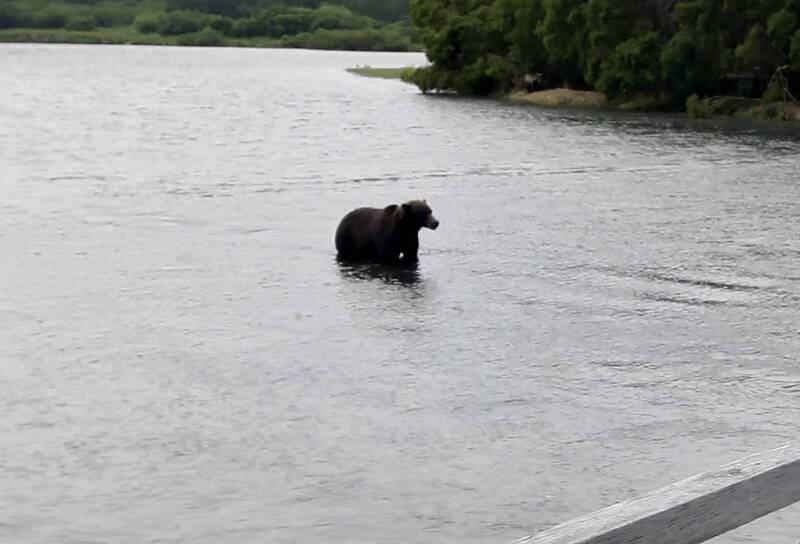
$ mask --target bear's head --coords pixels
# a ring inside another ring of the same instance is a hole
[[[439,222],[434,216],[431,209],[425,200],[413,200],[402,204],[401,208],[402,220],[411,224],[418,229],[424,227],[434,230],[439,226]]]

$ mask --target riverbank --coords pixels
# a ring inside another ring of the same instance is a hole
[[[717,96],[703,99],[691,96],[687,102],[687,113],[691,116],[697,118],[732,117],[746,119],[752,119],[795,122],[800,124],[800,103],[794,102],[775,101],[769,102],[763,100],[732,96]]]
[[[513,92],[507,97],[513,100],[551,107],[605,108],[610,104],[603,93],[588,91],[579,91],[563,88],[552,89],[532,92],[518,91]]]
[[[745,119],[793,122],[800,124],[800,102],[769,102],[759,99],[730,96],[720,96],[701,99],[693,97],[688,100],[686,114],[694,118],[710,118],[731,117]],[[592,91],[583,91],[564,88],[558,88],[531,92],[517,90],[499,98],[541,106],[558,108],[613,109],[629,111],[660,111],[657,101],[645,99],[621,102],[610,101],[603,93]],[[362,76],[389,79],[397,79],[413,84],[414,67],[392,68],[354,67],[346,71]]]
[[[241,38],[232,38],[208,27],[196,32],[174,35],[163,35],[156,33],[144,33],[131,26],[124,26],[85,30],[16,28],[8,29],[0,29],[0,43],[103,44],[178,46],[235,47],[270,48],[294,48],[324,50],[369,51],[413,52],[421,50],[417,44],[388,44],[381,41],[379,34],[359,31],[336,31],[326,30],[276,38],[263,37]]]
[[[0,29],[0,42],[9,43],[36,43],[95,44],[118,44],[175,46],[184,45],[191,39],[197,40],[198,34],[175,36],[163,36],[156,33],[141,33],[131,27],[114,27],[85,31],[58,29]],[[207,39],[205,45],[216,45],[219,41],[216,34],[206,33]],[[236,41],[223,38],[220,45],[243,45]],[[196,45],[204,45],[197,42]]]
[[[734,96],[720,96],[700,98],[693,94],[686,102],[685,113],[690,117],[699,119],[732,117],[742,119],[787,122],[800,124],[800,102],[790,101],[757,99]],[[556,88],[530,92],[517,90],[495,97],[503,99],[546,107],[561,108],[601,109],[648,112],[677,111],[658,98],[644,97],[626,101],[610,100],[601,92],[577,90],[565,88]],[[415,69],[411,67],[401,68],[387,68],[357,67],[348,69],[349,72],[364,76],[399,80],[420,86],[415,76]]]
[[[745,119],[793,122],[800,124],[800,104],[795,102],[767,102],[763,100],[731,96],[720,96],[701,99],[694,96],[688,100],[686,114],[694,118],[712,118],[731,117]],[[602,92],[582,91],[560,88],[528,93],[524,91],[514,91],[508,95],[508,99],[550,107],[559,107],[648,111],[658,111],[657,104],[652,101],[639,101],[617,102],[609,101]]]
[[[792,102],[767,102],[763,100],[731,96],[721,96],[702,99],[692,98],[688,101],[686,114],[694,118],[714,118],[731,117],[745,119],[793,122],[800,124],[800,103]],[[659,111],[658,104],[652,100],[644,100],[620,102],[609,101],[603,93],[592,91],[583,91],[564,88],[552,89],[530,92],[519,90],[510,93],[501,98],[547,107],[558,107],[593,109],[613,109],[629,111]],[[410,67],[400,68],[385,68],[357,67],[346,70],[359,75],[387,79],[398,79],[412,84],[414,68]]]
[[[373,68],[368,66],[362,67],[349,68],[345,71],[361,76],[384,79],[398,79],[411,84],[411,79],[416,68],[412,67],[380,68]]]

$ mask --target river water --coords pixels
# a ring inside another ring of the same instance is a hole
[[[401,82],[363,78],[343,71],[351,65],[400,66],[423,62],[420,55],[233,49],[2,45],[0,63],[0,541],[12,543],[502,543],[792,439],[800,435],[800,136],[782,127],[687,121],[676,117],[549,110],[494,101],[425,96]],[[333,234],[340,217],[356,205],[384,206],[417,197],[427,199],[442,226],[421,233],[420,265],[412,271],[340,266],[334,259]],[[800,536],[800,508],[793,507],[721,538],[717,542],[795,544]]]

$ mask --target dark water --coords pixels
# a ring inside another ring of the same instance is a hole
[[[342,70],[357,64],[396,66],[422,61],[417,55],[121,47],[4,45],[0,47],[0,507],[0,541],[19,543],[360,543],[503,542],[795,438],[800,432],[800,136],[779,128],[688,122],[677,118],[553,111],[496,102],[425,97],[399,82],[359,78]],[[333,233],[340,216],[357,205],[387,205],[415,197],[427,198],[443,225],[421,235],[420,265],[414,270],[340,266],[334,259]],[[723,538],[719,542],[795,544],[800,536],[800,510],[795,506]]]

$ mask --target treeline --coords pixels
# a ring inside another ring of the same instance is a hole
[[[196,11],[236,18],[254,15],[262,9],[280,7],[290,7],[317,8],[326,4],[342,5],[352,12],[388,22],[396,21],[408,17],[409,13],[408,0],[341,0],[337,1],[323,0],[166,0],[166,9],[170,11],[181,10]]]
[[[344,0],[323,2],[319,0],[21,0],[0,0],[0,29],[46,29],[89,32],[98,29],[127,27],[126,37],[133,31],[140,34],[176,38],[176,42],[194,45],[225,45],[230,39],[240,43],[250,41],[293,47],[305,47],[321,49],[390,50],[406,51],[418,49],[418,34],[410,21],[407,0]]]
[[[708,96],[726,94],[756,97],[765,93],[784,96],[791,88],[796,90],[800,68],[800,0],[411,0],[411,11],[432,66],[417,71],[413,80],[424,90],[446,90],[482,95],[507,91],[514,86],[522,86],[525,77],[544,88],[566,86],[574,89],[597,90],[616,100],[645,100],[664,108],[682,108],[690,95]]]
[[[109,2],[54,2],[43,0],[0,0],[0,29],[13,28],[27,28],[50,29],[65,28],[73,30],[88,30],[100,27],[110,27],[130,25],[138,10],[143,8],[143,4],[137,3]]]

